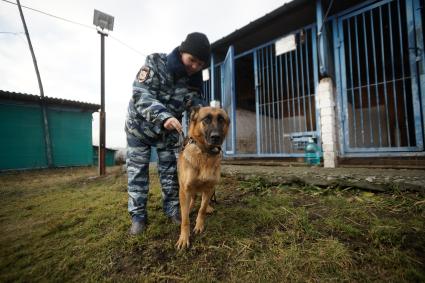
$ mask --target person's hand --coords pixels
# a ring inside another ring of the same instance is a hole
[[[174,129],[178,131],[180,133],[182,133],[182,126],[178,120],[176,118],[172,117],[170,118],[168,118],[164,123],[164,128],[168,130],[172,130]]]

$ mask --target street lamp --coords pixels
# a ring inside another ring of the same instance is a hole
[[[94,12],[93,24],[97,27],[97,31],[101,37],[101,106],[99,118],[99,136],[98,159],[98,167],[99,175],[105,175],[105,120],[106,116],[105,109],[105,80],[104,71],[105,67],[104,58],[104,37],[108,35],[108,31],[112,31],[114,23],[114,17],[107,14],[99,11],[95,9]]]

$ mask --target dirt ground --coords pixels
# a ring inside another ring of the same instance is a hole
[[[303,166],[280,163],[273,163],[269,164],[248,161],[243,163],[225,162],[222,166],[222,175],[237,176],[242,179],[254,176],[262,177],[273,183],[298,183],[322,187],[353,187],[373,191],[404,191],[406,190],[420,192],[425,194],[425,170],[413,169],[389,169],[348,167],[334,168],[326,168],[314,166]]]

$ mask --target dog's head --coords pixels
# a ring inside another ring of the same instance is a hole
[[[189,136],[195,140],[197,144],[204,148],[211,154],[216,154],[220,153],[222,144],[227,134],[229,128],[230,120],[227,114],[223,109],[214,107],[193,107],[190,117]]]

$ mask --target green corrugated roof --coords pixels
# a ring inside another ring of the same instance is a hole
[[[48,97],[44,97],[44,102],[48,105],[66,106],[74,108],[78,108],[95,112],[100,109],[100,105],[98,104],[89,103],[65,99]],[[0,99],[7,100],[22,101],[37,102],[41,102],[41,97],[37,95],[33,95],[29,94],[13,92],[2,90],[0,90]]]

